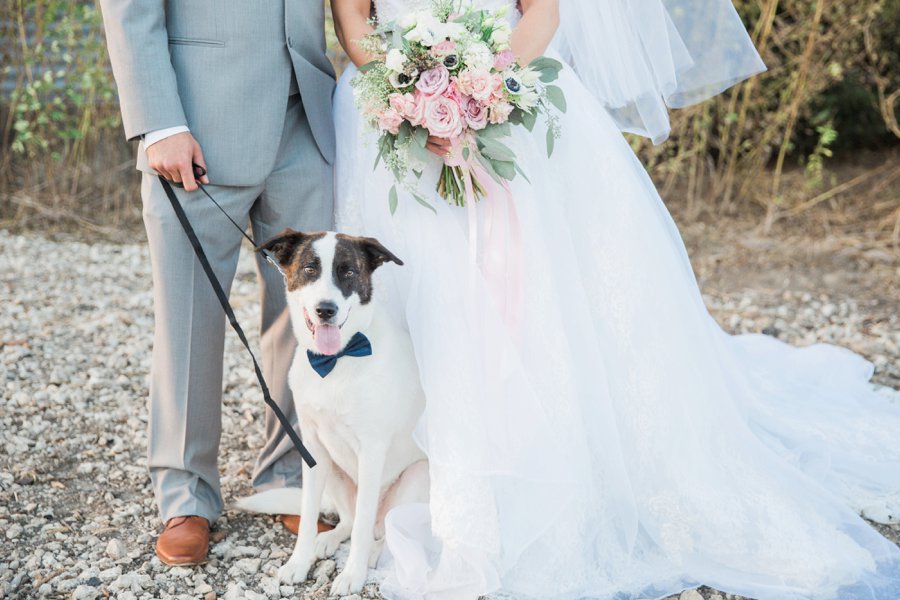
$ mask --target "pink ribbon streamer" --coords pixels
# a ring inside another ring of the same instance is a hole
[[[450,155],[444,161],[449,167],[461,167],[463,173],[469,231],[469,257],[473,267],[478,268],[478,251],[479,233],[474,180],[478,181],[485,192],[482,252],[480,269],[490,292],[494,298],[508,327],[513,331],[517,329],[522,317],[523,269],[522,262],[523,250],[521,228],[514,197],[507,181],[497,182],[476,157],[477,148],[473,135],[455,139]],[[469,159],[464,159],[462,150],[467,144],[470,148]]]

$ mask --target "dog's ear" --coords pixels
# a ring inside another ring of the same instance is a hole
[[[269,251],[282,267],[287,267],[294,254],[295,249],[307,239],[308,234],[300,232],[287,228],[275,237],[267,241],[256,248],[256,252]]]
[[[373,238],[362,237],[356,239],[359,246],[365,254],[369,268],[373,271],[382,265],[387,262],[393,262],[401,266],[405,263],[385,247],[377,240]]]

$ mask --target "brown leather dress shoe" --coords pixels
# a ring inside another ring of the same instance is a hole
[[[299,531],[300,521],[300,515],[279,515],[277,518],[283,525],[286,529],[296,535]],[[334,529],[334,526],[319,519],[317,528],[319,533]]]
[[[209,547],[210,526],[206,518],[196,516],[181,516],[170,519],[167,523],[164,530],[158,539],[156,546],[156,553],[159,559],[164,563],[171,566],[187,566],[200,564],[206,560]]]

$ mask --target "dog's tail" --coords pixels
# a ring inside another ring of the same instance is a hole
[[[235,504],[236,508],[243,511],[268,514],[280,514],[297,515],[301,514],[302,502],[302,492],[300,488],[291,487],[266,490],[238,500]]]

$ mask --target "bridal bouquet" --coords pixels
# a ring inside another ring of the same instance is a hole
[[[429,135],[451,140],[452,150],[446,157],[436,186],[438,194],[453,205],[464,206],[488,195],[489,178],[506,188],[518,173],[526,177],[517,164],[515,152],[502,141],[510,135],[512,125],[521,125],[532,131],[540,114],[545,115],[547,123],[547,151],[549,157],[560,134],[559,119],[554,109],[565,113],[567,103],[561,88],[550,84],[558,78],[562,64],[543,56],[524,66],[518,65],[509,45],[511,30],[503,9],[492,11],[456,7],[455,0],[435,0],[432,11],[412,12],[395,21],[378,25],[375,31],[360,42],[363,50],[378,58],[360,68],[352,83],[357,104],[367,122],[379,132],[377,166],[382,160],[396,177],[388,196],[391,213],[397,209],[398,183],[424,205],[432,208],[409,180],[410,171],[419,179],[430,155],[425,146]]]

